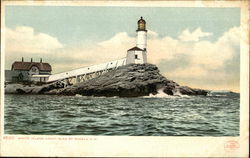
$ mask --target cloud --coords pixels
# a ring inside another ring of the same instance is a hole
[[[214,42],[204,41],[198,42],[194,44],[194,48],[192,52],[193,57],[192,59],[194,64],[208,67],[211,69],[217,69],[223,67],[226,61],[231,59],[234,55],[235,53],[239,53],[238,48],[239,50],[239,41],[240,37],[239,36],[240,32],[240,28],[235,27],[230,29],[221,36],[218,40]]]
[[[60,48],[64,47],[63,46],[58,40],[58,39],[47,34],[43,33],[35,33],[33,28],[32,27],[24,26],[19,26],[14,29],[6,28],[6,37],[5,41],[6,45],[6,52],[11,52],[30,53],[47,53],[53,50]]]
[[[239,51],[240,27],[234,27],[225,32],[216,41],[203,40],[199,40],[203,37],[212,35],[212,33],[203,32],[199,27],[193,33],[185,29],[179,37],[175,38],[167,36],[161,38],[158,33],[150,30],[148,32],[148,44],[147,48],[148,54],[148,62],[158,66],[162,74],[168,78],[177,82],[180,84],[194,87],[210,89],[227,89],[237,91],[239,91]],[[24,28],[20,29],[16,28],[15,30],[8,29],[9,33],[7,39],[14,38],[11,33],[15,32],[15,35],[20,34],[25,34],[28,36],[24,37],[20,36],[20,40],[16,35],[16,41],[18,41],[24,46],[26,51],[15,55],[15,58],[21,55],[23,56],[42,57],[52,65],[54,72],[52,73],[60,72],[77,68],[101,63],[126,57],[127,50],[135,46],[136,42],[136,37],[131,37],[125,32],[119,32],[109,39],[92,45],[80,44],[77,46],[64,46],[55,38],[43,33],[39,33],[35,34],[32,28]],[[18,51],[16,43],[9,42],[7,53],[15,52]],[[28,40],[30,43],[41,44],[37,47],[27,44]],[[8,57],[9,64],[16,59]],[[24,38],[24,44],[20,41]],[[49,50],[45,54],[45,50]],[[11,48],[12,46],[17,48]]]
[[[111,38],[105,41],[100,42],[92,45],[88,45],[82,44],[81,46],[77,47],[68,47],[62,50],[57,51],[56,54],[60,54],[76,60],[82,59],[83,60],[88,60],[88,65],[89,63],[96,64],[106,62],[108,61],[120,59],[126,57],[126,53],[128,49],[134,47],[134,44],[135,38],[129,37],[127,33],[125,32],[120,32],[115,35]],[[81,64],[85,65],[84,63]]]
[[[167,36],[162,38],[152,39],[148,39],[148,61],[151,63],[157,64],[163,74],[170,79],[174,80],[180,84],[187,85],[200,88],[213,89],[227,89],[235,91],[239,91],[239,84],[240,58],[240,50],[239,46],[240,42],[240,27],[232,27],[214,42],[207,40],[198,41],[194,42],[187,42]]]
[[[134,41],[134,38],[127,36],[129,35],[125,32],[122,32],[115,34],[115,36],[114,36],[110,39],[109,40],[98,43],[98,45],[102,46],[103,47],[112,46],[112,48],[117,47],[117,46],[120,47],[120,45],[129,44],[131,44],[132,45]]]
[[[150,30],[148,30],[147,35],[148,39],[153,39],[158,38],[159,34],[157,32]]]
[[[200,40],[200,38],[205,37],[211,36],[213,34],[208,32],[204,32],[200,29],[202,28],[198,28],[192,32],[189,31],[189,29],[185,29],[178,37],[181,41],[186,41],[186,42],[190,41],[194,41],[196,42]]]

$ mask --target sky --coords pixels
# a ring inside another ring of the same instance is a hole
[[[23,56],[25,61],[30,61],[31,57],[34,61],[38,61],[43,57],[43,61],[51,64],[53,69],[52,73],[57,73],[81,67],[88,66],[126,57],[126,51],[135,46],[136,38],[137,21],[142,15],[147,22],[148,38],[148,62],[157,65],[164,76],[182,85],[198,88],[220,90],[228,90],[239,92],[240,72],[240,8],[217,8],[147,7],[108,7],[74,6],[7,6],[5,9],[5,69],[10,69],[13,62],[20,61]]]

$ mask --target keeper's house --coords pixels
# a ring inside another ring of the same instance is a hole
[[[27,82],[31,81],[40,82],[46,82],[48,78],[51,73],[52,69],[50,64],[48,63],[43,63],[41,58],[40,61],[41,62],[33,62],[31,57],[31,61],[29,62],[24,62],[24,60],[22,57],[22,61],[15,61],[12,65],[11,70],[5,70],[5,82]]]

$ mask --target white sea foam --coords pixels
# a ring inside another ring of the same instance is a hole
[[[108,97],[104,96],[86,96],[78,94],[76,94],[75,97],[79,97],[90,98],[119,98],[119,96]]]
[[[176,93],[173,94],[175,95],[169,95],[164,92],[163,89],[159,89],[155,95],[150,93],[150,95],[148,96],[144,96],[144,98],[171,98],[186,97],[191,97],[187,95],[182,95],[179,91]]]
[[[84,97],[82,95],[78,94],[76,94],[75,97]]]
[[[216,94],[210,93],[206,95],[211,97],[211,96],[215,97],[213,96],[219,97],[223,97],[228,96],[226,94],[222,95],[224,94],[219,95],[221,94]]]
[[[223,96],[224,97],[228,95],[213,95],[219,97]]]
[[[176,92],[175,91],[173,95],[175,96],[184,97],[189,97],[191,96],[181,94],[178,88]]]
[[[157,92],[157,94],[154,94],[150,93],[149,96],[143,96],[143,98],[174,98],[187,97],[191,97],[187,95],[183,95],[178,91],[173,94],[174,95],[169,95],[164,92],[163,89],[159,89]],[[76,94],[75,97],[86,97],[90,98],[88,97],[101,98],[119,98],[119,96],[108,97],[102,96],[85,96],[78,94]]]

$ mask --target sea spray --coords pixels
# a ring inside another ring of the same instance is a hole
[[[144,96],[144,98],[170,98],[185,97],[190,97],[187,95],[181,95],[180,93],[177,95],[170,95],[166,94],[163,90],[164,90],[162,87],[160,90],[159,88],[156,94],[149,93],[151,94],[148,96]]]

